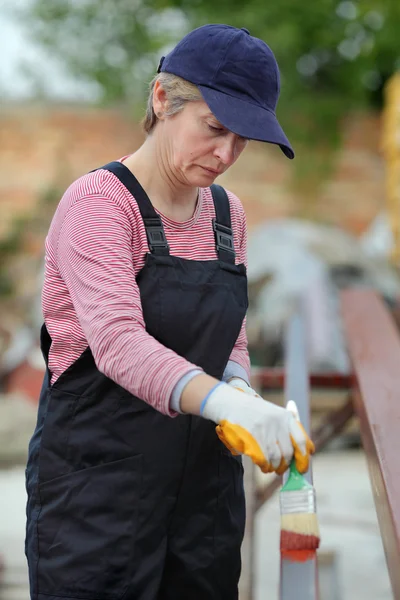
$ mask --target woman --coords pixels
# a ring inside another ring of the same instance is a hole
[[[38,424],[30,445],[27,473],[28,510],[26,549],[30,571],[31,599],[38,600],[67,598],[101,600],[236,599],[245,514],[241,454],[246,453],[265,471],[283,472],[294,455],[300,469],[306,471],[312,444],[289,412],[259,398],[249,385],[249,364],[245,328],[247,303],[245,214],[238,198],[211,184],[237,160],[250,138],[278,144],[290,159],[294,154],[274,114],[279,92],[278,69],[271,49],[245,31],[222,25],[208,25],[189,33],[161,63],[152,85],[144,126],[148,136],[137,152],[80,178],[65,193],[54,216],[46,242],[46,272],[43,294],[44,324],[40,338],[48,369],[40,399]]]

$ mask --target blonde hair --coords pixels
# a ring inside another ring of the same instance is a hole
[[[181,111],[187,102],[202,100],[202,96],[200,91],[197,86],[180,77],[170,73],[165,72],[161,72],[154,77],[150,84],[150,90],[147,102],[146,114],[142,122],[142,126],[147,134],[151,133],[155,126],[158,119],[153,108],[153,96],[155,83],[158,81],[165,91],[168,103],[168,110],[164,112],[164,116],[171,116]]]

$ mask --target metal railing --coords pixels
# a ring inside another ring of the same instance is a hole
[[[362,443],[366,456],[383,544],[394,598],[400,600],[400,360],[400,335],[388,308],[375,292],[367,290],[347,290],[341,294],[341,305],[346,341],[354,372],[350,377],[332,373],[309,375],[306,356],[307,330],[306,322],[301,309],[293,317],[288,327],[285,344],[285,369],[254,368],[254,384],[263,393],[267,390],[283,388],[285,401],[292,399],[297,403],[302,421],[309,432],[310,421],[310,391],[315,387],[321,389],[349,390],[343,405],[328,412],[310,434],[319,452],[333,439],[341,433],[355,413],[358,418]],[[254,519],[257,512],[283,484],[282,478],[277,476],[268,484],[261,488],[257,486],[254,465],[244,457],[247,506],[247,521],[243,552],[243,567],[240,585],[240,600],[254,600]],[[315,600],[319,598],[317,560],[311,560],[307,563],[291,564],[281,561],[280,600]]]
[[[298,409],[301,421],[306,431],[310,432],[310,392],[307,344],[307,329],[305,313],[301,304],[298,311],[293,315],[286,332],[285,346],[285,374],[284,390],[285,406],[289,400],[295,400]],[[279,592],[280,600],[297,600],[301,599],[318,600],[318,580],[317,559],[316,552],[303,562],[295,562],[281,557],[280,570],[280,585]],[[312,484],[312,465],[304,477]],[[287,479],[286,473],[283,482]]]

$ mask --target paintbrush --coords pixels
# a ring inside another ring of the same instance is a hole
[[[281,489],[280,496],[281,528],[280,547],[282,555],[297,561],[307,560],[314,555],[316,550],[319,546],[320,538],[318,521],[316,513],[316,496],[315,489],[297,469],[293,458],[289,468],[289,477]],[[297,420],[299,420],[298,410],[294,401],[289,401],[286,408],[292,412]]]

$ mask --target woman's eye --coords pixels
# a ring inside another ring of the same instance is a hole
[[[224,131],[223,128],[213,126],[209,124],[208,125],[209,129],[215,132],[222,132]]]

